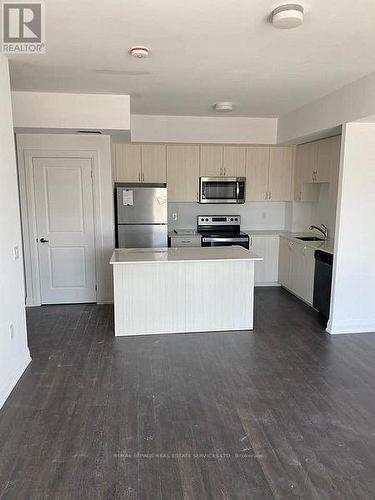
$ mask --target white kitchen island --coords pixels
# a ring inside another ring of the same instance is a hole
[[[214,331],[243,330],[253,330],[254,266],[262,258],[239,246],[229,247],[190,247],[159,249],[115,249],[110,262],[113,266],[114,288],[115,336]]]

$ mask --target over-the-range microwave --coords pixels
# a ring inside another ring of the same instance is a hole
[[[245,202],[245,189],[246,177],[200,177],[199,202],[205,204],[214,204],[229,203],[240,204]]]

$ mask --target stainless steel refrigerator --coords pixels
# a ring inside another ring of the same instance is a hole
[[[167,247],[167,189],[165,184],[135,184],[115,183],[116,240],[116,248],[134,248]]]

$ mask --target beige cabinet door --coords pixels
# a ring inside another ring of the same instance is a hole
[[[283,286],[289,289],[291,288],[291,254],[292,250],[293,242],[292,242],[285,238],[280,237],[279,250],[279,283]]]
[[[303,288],[302,297],[305,301],[311,305],[313,304],[313,292],[314,284],[315,262],[315,250],[309,247],[304,246],[302,251],[303,255],[304,264],[303,265]]]
[[[142,155],[142,182],[147,183],[166,183],[167,176],[166,157],[166,145],[154,144],[143,144],[141,149]]]
[[[200,145],[200,176],[205,177],[220,177],[224,175],[223,158],[223,146],[219,145]]]
[[[331,138],[321,140],[316,143],[317,151],[316,155],[317,159],[315,173],[315,182],[324,183],[330,182],[330,174],[331,166],[333,151],[333,142]]]
[[[247,147],[246,156],[246,201],[263,201],[267,199],[268,185],[269,163],[270,148],[266,146],[256,146],[252,147]]]
[[[309,202],[318,201],[319,197],[319,186],[313,183],[314,175],[314,171],[316,167],[316,148],[314,143],[308,143],[296,147],[294,173],[294,200],[301,202]]]
[[[113,146],[114,174],[114,178],[116,182],[141,182],[141,174],[142,170],[141,165],[141,145],[137,144],[115,144]]]
[[[263,261],[260,261],[255,264],[255,285],[263,285],[277,283],[278,279],[279,255],[279,236],[250,236],[250,249],[257,255],[263,258]]]
[[[224,146],[223,151],[223,175],[226,177],[245,177],[245,166],[246,152],[246,148],[242,146]]]
[[[292,185],[293,163],[293,147],[271,147],[270,150],[269,179],[269,199],[272,201],[292,201]]]
[[[310,183],[315,182],[315,174],[317,162],[317,146],[315,142],[311,142],[301,146],[304,152],[304,161],[302,167],[302,182],[306,183]]]
[[[167,176],[168,198],[168,202],[193,202],[198,201],[199,177],[199,145],[167,145]]]
[[[304,262],[303,245],[295,242],[290,242],[294,244],[291,247],[291,269],[290,288],[293,293],[302,298],[304,293],[305,286],[304,279]]]

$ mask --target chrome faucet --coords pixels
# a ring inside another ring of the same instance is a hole
[[[314,229],[318,231],[323,235],[325,241],[326,240],[328,239],[328,228],[323,224],[319,225],[321,226],[311,225],[310,224],[309,230],[313,230]]]

